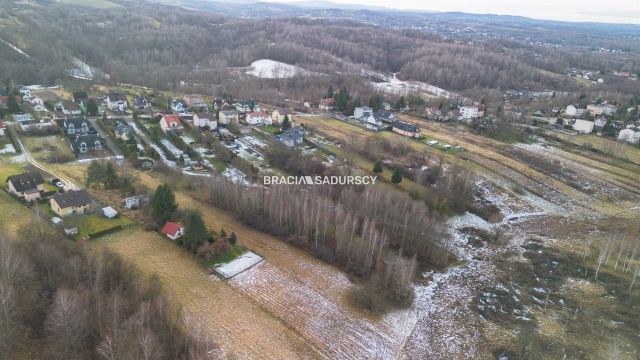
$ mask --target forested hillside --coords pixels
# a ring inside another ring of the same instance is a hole
[[[122,2],[122,6],[101,9],[44,1],[24,2],[1,1],[0,38],[29,55],[22,54],[4,43],[0,43],[0,71],[6,76],[25,83],[53,83],[66,78],[65,71],[72,67],[76,58],[109,75],[111,81],[133,83],[164,88],[172,87],[181,81],[197,82],[201,84],[219,84],[236,75],[230,68],[247,66],[256,59],[267,58],[301,66],[310,70],[332,75],[338,71],[344,74],[357,74],[361,66],[387,71],[400,72],[403,78],[424,81],[448,89],[531,87],[535,88],[574,89],[576,84],[568,79],[548,75],[501,48],[475,45],[456,44],[414,31],[391,30],[368,25],[320,20],[296,19],[241,20],[169,6],[145,3]]]

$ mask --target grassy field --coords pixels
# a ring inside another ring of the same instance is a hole
[[[547,130],[546,134],[552,137],[568,143],[587,148],[592,148],[601,152],[607,155],[613,155],[618,158],[624,159],[637,165],[640,165],[640,147],[627,144],[623,146],[614,139],[591,134],[587,135],[569,135],[555,131]]]
[[[68,142],[62,135],[52,135],[50,136],[44,136],[40,137],[32,136],[22,136],[20,137],[24,144],[29,150],[34,159],[41,160],[47,159],[48,162],[56,162],[56,156],[67,159],[75,159],[75,155],[72,151]]]

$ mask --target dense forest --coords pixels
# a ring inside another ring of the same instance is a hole
[[[50,84],[68,81],[67,71],[82,61],[96,70],[94,76],[105,81],[129,83],[160,88],[175,88],[184,82],[212,92],[228,92],[248,97],[262,88],[293,94],[311,88],[309,95],[318,96],[328,83],[350,84],[353,89],[366,84],[358,75],[361,67],[400,73],[400,78],[423,81],[451,90],[516,88],[577,90],[578,84],[571,79],[542,72],[539,68],[562,73],[567,66],[603,67],[637,71],[637,63],[622,58],[578,55],[506,41],[481,44],[461,44],[412,30],[394,30],[352,22],[302,19],[247,19],[227,18],[214,14],[143,2],[123,2],[121,6],[108,9],[98,9],[49,1],[33,2],[11,2],[2,0],[0,8],[0,73],[21,83],[41,83]],[[325,75],[279,81],[255,79],[237,70],[262,57],[297,65]],[[529,55],[532,51],[544,52],[543,61]],[[26,54],[21,54],[9,45],[14,45]]]

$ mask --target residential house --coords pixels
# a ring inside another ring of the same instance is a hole
[[[217,121],[214,114],[212,113],[201,113],[203,112],[194,114],[193,118],[193,122],[194,126],[201,128],[203,128],[207,127],[212,130],[216,128],[217,126]]]
[[[13,118],[15,122],[22,123],[20,122],[30,121],[34,120],[33,116],[29,113],[25,113],[27,114],[13,114]]]
[[[370,107],[363,106],[365,107],[356,107],[354,110],[354,115],[353,115],[355,119],[359,119],[373,115],[373,109]]]
[[[0,136],[4,136],[6,135],[5,132],[6,127],[2,119],[0,117]]]
[[[438,108],[434,107],[430,107],[426,109],[425,112],[427,118],[433,120],[440,120],[442,117],[442,113]]]
[[[120,93],[111,93],[106,96],[106,101],[108,108],[112,111],[118,111],[123,112],[127,110],[128,106],[128,102],[127,98],[124,94]]]
[[[307,101],[307,100],[303,102],[303,107],[307,109],[313,109],[318,108],[319,104],[311,101]]]
[[[381,109],[382,109],[386,111],[390,111],[392,109],[392,105],[388,102],[386,101],[381,104]]]
[[[175,240],[183,236],[184,234],[184,227],[179,224],[171,222],[167,222],[162,228],[160,232],[169,238],[173,240]]]
[[[251,112],[246,115],[246,123],[250,125],[259,125],[257,126],[266,125],[270,125],[272,124],[272,120],[270,116],[266,113],[264,112]]]
[[[50,118],[43,118],[39,120],[32,120],[22,121],[18,123],[21,131],[27,132],[35,130],[43,130],[49,128],[57,126]]]
[[[300,128],[291,128],[286,130],[281,134],[276,136],[276,141],[280,142],[286,146],[291,148],[296,146],[302,144],[304,140],[304,130]]]
[[[257,112],[261,112],[261,108],[259,104],[254,100],[239,100],[236,104],[236,109],[237,111],[242,113]]]
[[[616,113],[618,110],[617,106],[609,104],[605,104],[603,107],[603,114],[607,116],[610,116]]]
[[[233,122],[237,123],[238,121],[238,114],[236,111],[232,110],[223,110],[219,112],[218,117],[219,123],[223,125],[227,125]]]
[[[78,103],[82,102],[83,101],[87,101],[88,99],[88,94],[84,91],[77,91],[72,93],[73,98],[73,102]]]
[[[32,112],[43,113],[49,112],[48,111],[48,109],[42,104],[34,103],[31,103],[27,104],[29,108]]]
[[[127,124],[122,122],[118,122],[114,130],[115,137],[122,140],[126,142],[135,142],[135,133],[132,127]]]
[[[601,118],[596,118],[594,122],[594,129],[598,131],[602,130],[606,124],[607,123],[607,119],[603,117],[599,117]]]
[[[91,211],[92,200],[86,190],[70,190],[64,193],[56,193],[50,200],[50,205],[53,211],[60,217],[64,217],[77,214],[85,214]]]
[[[42,176],[39,172],[30,172],[21,174],[9,176],[6,180],[7,188],[8,192],[19,198],[20,198],[27,202],[35,201],[41,199],[44,191],[44,180]]]
[[[585,111],[585,109],[577,108],[577,107],[573,105],[570,105],[566,107],[565,111],[565,115],[575,117],[581,116]]]
[[[382,121],[377,117],[374,115],[366,115],[368,116],[363,116],[357,119],[360,121],[368,128],[374,130],[379,130],[382,125]]]
[[[179,117],[174,114],[169,114],[163,116],[160,122],[160,126],[163,132],[167,133],[172,132],[180,132],[184,130],[184,128]]]
[[[142,95],[135,95],[132,100],[133,104],[132,105],[135,111],[136,110],[145,110],[150,108],[151,104],[146,96]]]
[[[83,134],[87,134],[93,131],[90,123],[87,118],[83,116],[78,116],[80,117],[75,117],[65,118],[63,124],[66,135]]]
[[[640,129],[638,128],[627,128],[620,131],[618,136],[618,140],[628,142],[626,143],[636,144],[640,143]]]
[[[212,103],[213,103],[213,108],[216,110],[221,111],[227,109],[229,106],[228,102],[226,100],[222,99],[214,99]]]
[[[65,101],[60,104],[59,109],[64,115],[79,115],[83,112],[79,104],[72,101]]]
[[[573,125],[573,129],[579,133],[588,134],[592,132],[594,128],[595,124],[594,122],[580,119],[577,119]]]
[[[328,111],[334,111],[335,109],[335,100],[332,98],[324,98],[326,99],[321,99],[320,102],[319,107],[318,105],[319,110]]]
[[[395,119],[395,115],[393,112],[382,110],[384,109],[378,109],[380,110],[376,111],[374,115],[379,121],[391,124]]]
[[[36,105],[43,105],[44,107],[44,100],[42,100],[42,98],[35,96],[33,96],[29,101],[31,104]]]
[[[92,153],[96,151],[102,150],[104,147],[104,139],[96,134],[86,134],[82,135],[78,134],[78,135],[71,139],[71,143],[70,145],[73,152],[77,155]]]
[[[479,108],[475,106],[463,106],[459,108],[459,114],[461,119],[465,119],[465,120],[477,118],[480,116],[479,113]]]
[[[193,108],[197,109],[202,112],[207,112],[208,110],[208,105],[207,105],[203,96],[198,94],[186,94],[188,95],[184,95],[183,100],[189,108]]]
[[[170,105],[171,111],[177,114],[182,115],[187,113],[188,111],[188,106],[183,102],[184,101],[172,99]]]
[[[19,89],[19,92],[21,97],[25,96],[28,98],[30,98],[32,96],[31,89],[28,87],[23,87]]]
[[[603,115],[604,113],[604,107],[600,105],[596,105],[590,104],[588,105],[587,106],[586,111],[590,113],[590,114],[594,116]]]
[[[283,123],[286,116],[288,118],[289,122],[290,125],[293,126],[293,121],[294,121],[292,112],[287,108],[278,108],[273,111],[271,117],[274,123],[274,124],[279,125]]]
[[[393,122],[392,131],[402,135],[414,138],[420,138],[420,129],[414,125],[403,121],[397,120]]]

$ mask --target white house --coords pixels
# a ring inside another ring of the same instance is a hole
[[[459,112],[460,118],[465,119],[471,119],[478,118],[479,116],[479,111],[478,107],[474,106],[464,106],[460,107]]]
[[[618,136],[618,140],[624,141],[628,143],[634,144],[638,144],[640,141],[640,130],[631,128],[627,128],[620,131]]]
[[[218,119],[220,124],[227,125],[233,122],[237,123],[238,121],[238,114],[236,111],[232,110],[222,110],[224,111],[220,111],[218,115]]]
[[[371,116],[373,113],[373,109],[365,106],[366,107],[356,107],[354,110],[354,115],[353,115],[355,119],[360,119],[366,116]]]
[[[577,108],[573,105],[570,105],[566,107],[565,111],[565,115],[570,116],[581,116],[585,111],[585,109]]]
[[[108,108],[112,111],[123,111],[127,110],[128,106],[128,102],[127,98],[124,94],[118,93],[107,94],[106,100]]]
[[[246,115],[246,123],[252,125],[271,125],[272,123],[272,118],[267,114],[263,112],[251,112]]]
[[[372,129],[377,130],[382,126],[382,122],[379,118],[374,115],[367,115],[369,116],[364,116],[358,119],[364,123],[365,127]]]
[[[580,133],[588,134],[592,132],[595,124],[594,122],[585,120],[577,119],[573,125],[573,129],[576,131]]]
[[[194,114],[193,119],[194,126],[201,128],[207,127],[212,130],[216,128],[217,126],[217,122],[215,118],[215,115],[211,113],[198,113]]]

